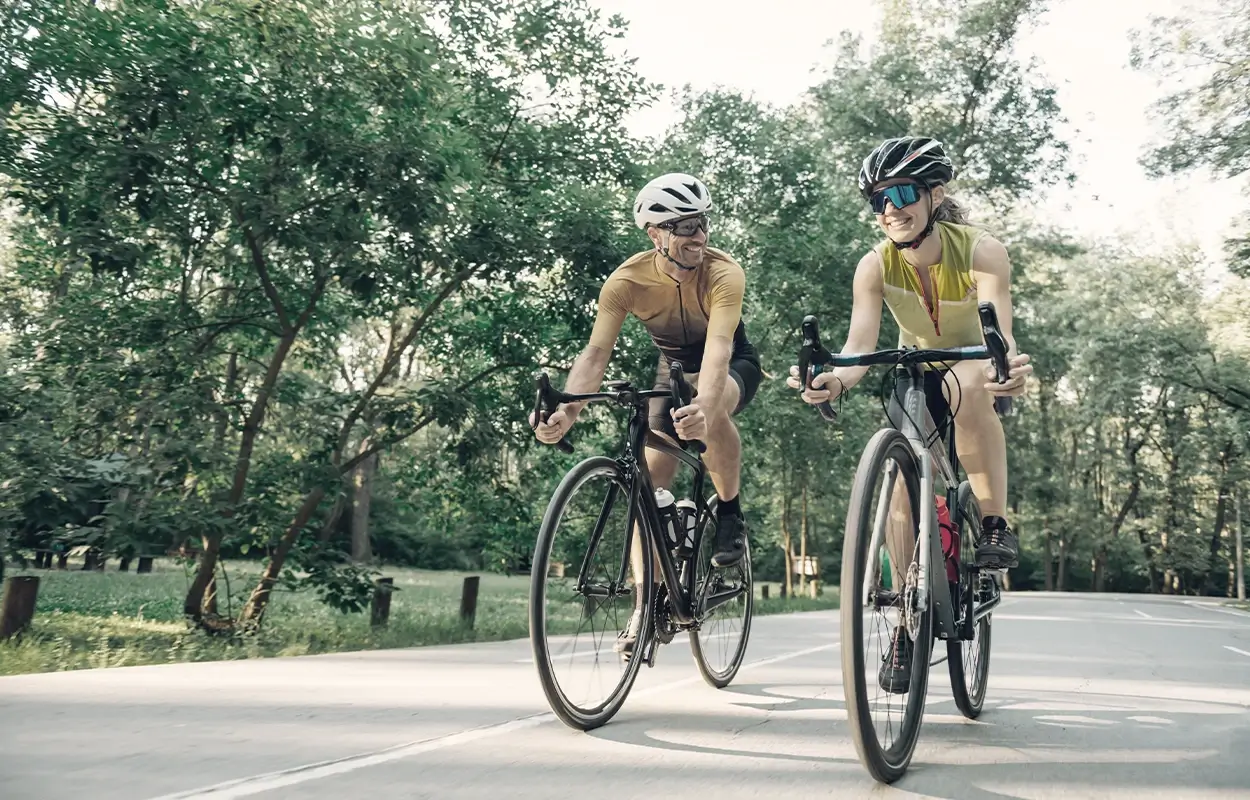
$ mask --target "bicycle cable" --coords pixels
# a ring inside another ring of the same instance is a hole
[[[959,399],[953,404],[947,401],[947,413],[941,422],[934,420],[934,432],[938,439],[945,441],[946,437],[954,423],[955,414],[962,403],[962,386],[958,378],[950,367],[945,367],[941,383],[949,389],[948,378],[953,378],[955,388],[959,391],[954,395]],[[889,402],[897,397],[897,385],[903,381],[899,378],[901,359],[882,375],[878,399],[881,404],[883,415],[889,418]],[[925,431],[923,421],[912,418],[903,403],[898,402],[900,412],[920,431]],[[932,440],[925,443],[932,444]]]

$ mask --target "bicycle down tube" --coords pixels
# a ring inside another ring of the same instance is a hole
[[[568,394],[555,389],[546,373],[540,372],[535,375],[537,393],[535,409],[544,419],[562,403],[609,401],[633,407],[629,425],[626,454],[618,459],[629,479],[630,502],[627,524],[629,531],[637,521],[656,552],[663,582],[668,586],[673,615],[682,626],[693,626],[697,621],[697,614],[693,604],[695,571],[690,571],[690,586],[683,586],[664,534],[654,496],[654,486],[645,459],[645,448],[650,447],[672,455],[695,470],[695,491],[701,496],[704,466],[698,457],[654,434],[649,427],[646,401],[652,398],[671,397],[676,403],[689,404],[690,388],[684,381],[681,366],[674,361],[670,368],[670,389],[637,389],[620,380],[605,385],[609,391],[580,394]],[[700,453],[705,451],[704,442],[691,440],[685,443]],[[572,452],[572,445],[563,437],[557,445],[566,453]],[[585,581],[585,574],[578,574],[579,584]],[[701,514],[707,510],[705,506],[699,509]]]
[[[992,303],[981,302],[978,307],[985,344],[961,347],[924,349],[903,347],[858,354],[833,354],[821,345],[816,318],[810,315],[803,320],[799,370],[807,384],[826,367],[865,367],[885,365],[905,367],[908,383],[901,404],[902,420],[889,420],[911,443],[920,470],[920,497],[925,510],[920,519],[918,541],[920,548],[917,605],[922,608],[932,599],[940,639],[962,639],[956,619],[965,629],[998,604],[996,600],[976,609],[974,620],[970,595],[963,619],[957,619],[948,581],[932,579],[935,569],[944,568],[945,560],[937,530],[937,510],[935,504],[924,501],[935,494],[935,472],[940,474],[949,496],[958,486],[953,436],[948,441],[949,456],[938,446],[937,441],[929,441],[931,423],[923,387],[923,364],[988,359],[994,365],[997,382],[1004,383],[1008,374],[1007,347]],[[862,590],[865,605],[871,603],[885,533],[889,493],[887,488],[878,500]],[[837,415],[829,403],[818,404],[818,410],[826,421],[834,421]],[[1001,415],[1010,409],[1010,398],[995,398],[995,411]],[[886,488],[894,481],[898,467],[890,464],[884,477]],[[916,420],[928,423],[923,431]]]

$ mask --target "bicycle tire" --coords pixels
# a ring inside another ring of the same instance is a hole
[[[976,719],[982,711],[987,686],[991,645],[991,613],[975,623],[973,639],[969,641],[952,639],[947,641],[948,669],[955,703],[963,715],[970,719]],[[960,558],[960,581],[955,598],[962,598],[964,592],[977,590],[971,583],[978,579],[979,573],[970,568],[974,557],[973,541],[980,524],[981,516],[979,504],[969,484],[965,479],[958,487],[956,501],[959,512]],[[977,658],[972,676],[973,682],[970,689],[964,661],[965,647],[970,644],[975,648]]]
[[[699,638],[699,629],[689,631],[689,636],[692,653],[697,667],[705,682],[717,689],[726,688],[735,678],[743,663],[748,643],[753,615],[754,597],[753,578],[750,560],[750,546],[749,541],[742,561],[726,570],[733,570],[740,565],[745,586],[746,605],[742,633],[730,663],[724,670],[718,671],[710,664]],[[696,562],[690,566],[695,569],[694,594],[696,603],[700,590],[699,560],[702,556],[702,542],[705,536],[715,534],[715,497],[709,505],[709,515],[694,544],[694,558]]]
[[[651,544],[647,535],[642,536],[644,578],[642,586],[645,593],[642,624],[634,652],[616,685],[604,701],[591,708],[580,707],[569,699],[556,678],[548,642],[546,618],[547,579],[556,530],[570,499],[578,489],[596,475],[608,475],[622,488],[626,503],[631,502],[625,478],[618,463],[611,458],[598,456],[586,459],[568,471],[549,501],[536,542],[532,565],[529,605],[529,622],[532,651],[542,687],[551,709],[562,722],[574,729],[587,731],[604,725],[618,712],[631,690],[643,660],[640,656],[645,651],[650,633],[653,597]],[[602,530],[595,530],[590,537],[583,561],[588,561],[602,540]],[[627,549],[633,536],[626,534]]]
[[[919,513],[928,513],[928,507],[921,504],[919,470],[914,453],[906,437],[896,429],[883,428],[871,438],[860,459],[855,476],[845,527],[841,581],[842,677],[849,729],[861,762],[874,779],[887,784],[895,782],[906,773],[918,741],[928,684],[929,662],[934,637],[932,607],[921,610],[913,650],[911,680],[899,739],[888,749],[881,747],[874,728],[868,693],[868,681],[877,682],[876,670],[870,676],[865,668],[864,613],[863,585],[875,518],[874,488],[881,483],[887,459],[896,461],[911,503],[913,519],[919,520]],[[897,571],[902,565],[892,565]]]

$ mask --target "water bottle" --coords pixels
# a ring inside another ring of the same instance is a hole
[[[659,513],[660,520],[669,548],[676,548],[679,542],[678,535],[678,521],[676,509],[674,505],[674,495],[665,488],[656,489],[655,497]]]
[[[688,556],[693,554],[695,530],[697,519],[697,509],[694,501],[688,498],[684,498],[675,504],[678,512],[679,528],[683,533],[683,539],[679,546],[679,550],[682,556]]]

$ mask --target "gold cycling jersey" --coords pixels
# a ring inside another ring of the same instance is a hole
[[[611,351],[627,314],[631,313],[639,319],[666,358],[679,361],[686,372],[698,372],[708,336],[723,336],[733,340],[733,356],[755,358],[755,350],[747,339],[741,316],[745,286],[745,273],[741,266],[725,252],[709,247],[703,263],[692,278],[680,283],[662,271],[660,265],[662,257],[656,250],[644,251],[631,257],[611,274],[600,291],[598,311],[589,345]]]
[[[935,224],[935,231],[941,236],[942,254],[940,262],[928,268],[934,297],[931,304],[927,302],[917,269],[906,262],[898,249],[884,241],[878,248],[882,263],[884,301],[900,328],[899,346],[913,346],[925,349],[981,345],[983,341],[978,312],[978,297],[972,267],[974,250],[986,232],[979,228],[942,221]]]

